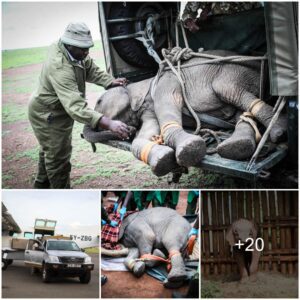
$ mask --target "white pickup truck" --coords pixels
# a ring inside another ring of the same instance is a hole
[[[80,282],[86,284],[90,282],[91,276],[91,272],[94,268],[94,265],[91,260],[91,257],[84,252],[73,240],[53,239],[50,238],[42,242],[36,239],[29,239],[25,252],[25,265],[30,266],[34,274],[37,270],[42,270],[42,276],[43,282],[47,282],[56,277],[79,277]]]

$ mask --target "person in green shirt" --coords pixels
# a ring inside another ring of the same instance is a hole
[[[120,121],[111,119],[89,108],[86,101],[86,90],[85,83],[88,82],[102,86],[106,89],[110,87],[119,86],[125,86],[128,81],[124,78],[120,78],[116,79],[109,74],[99,68],[89,56],[89,49],[94,45],[90,31],[85,23],[70,23],[59,41],[51,45],[47,58],[43,66],[39,79],[39,83],[36,91],[32,94],[29,105],[29,119],[35,135],[40,145],[38,169],[34,184],[34,188],[70,188],[70,179],[71,165],[70,161],[72,149],[71,142],[74,120],[84,124],[88,124],[93,128],[99,127],[113,131],[123,139],[127,139],[129,134],[129,130],[128,126]]]

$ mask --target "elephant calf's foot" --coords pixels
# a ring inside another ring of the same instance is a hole
[[[173,149],[167,146],[159,145],[155,145],[151,150],[148,157],[148,164],[151,168],[151,170],[157,177],[163,176],[169,173],[173,170],[177,168],[178,168],[175,157],[175,153]]]
[[[206,145],[204,140],[199,136],[187,133],[182,129],[174,129],[170,128],[167,132],[165,139],[165,143],[176,150],[175,154],[177,163],[181,166],[187,167],[199,165],[206,153]]]
[[[187,275],[184,264],[183,259],[181,255],[173,255],[171,259],[171,270],[169,274],[168,273],[168,278],[167,278],[169,282],[181,282],[187,279]]]
[[[230,137],[218,145],[217,150],[218,154],[222,157],[230,159],[239,160],[244,160],[250,158],[253,154],[256,148],[255,134],[254,130],[251,125],[245,122],[240,122],[236,127],[234,132],[231,137]]]
[[[145,270],[145,263],[140,261],[139,261],[135,263],[133,267],[132,271],[135,276],[139,278],[140,277],[144,274]]]
[[[158,177],[163,176],[169,173],[174,169],[178,168],[175,157],[175,151],[170,147],[157,144],[152,145],[154,143],[146,139],[137,138],[133,141],[132,146],[132,151],[135,157],[145,162],[150,166],[153,173]]]

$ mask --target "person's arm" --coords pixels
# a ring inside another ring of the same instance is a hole
[[[86,70],[86,81],[92,83],[102,86],[106,89],[110,87],[121,86],[125,86],[128,82],[126,78],[115,78],[105,71],[101,70],[95,63],[93,59],[89,57],[86,57],[88,58],[84,61]]]
[[[120,121],[112,120],[104,115],[89,108],[86,101],[82,96],[78,88],[74,72],[69,69],[60,68],[48,76],[54,89],[62,105],[66,111],[69,116],[76,121],[81,123],[90,125],[93,128],[101,127],[101,128],[110,130],[116,133],[122,138],[128,138],[129,134],[129,129],[127,125]]]

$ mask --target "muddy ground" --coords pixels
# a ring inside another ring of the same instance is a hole
[[[168,289],[163,287],[162,283],[146,274],[145,274],[140,278],[136,278],[129,272],[101,271],[101,274],[107,275],[108,279],[106,284],[101,287],[101,297],[104,298],[172,298],[172,292],[176,291],[186,295],[186,293],[189,285],[185,285],[180,288],[176,289]],[[187,191],[181,191],[179,197],[179,201],[176,210],[182,215],[184,215],[186,210],[187,204]],[[104,200],[104,205],[111,203],[108,199],[113,196],[113,193],[108,193]]]
[[[289,276],[278,273],[268,272],[258,272],[256,279],[250,279],[241,283],[237,280],[231,281],[224,280],[224,277],[207,280],[201,280],[201,297],[204,298],[298,298],[298,278],[294,276]]]

